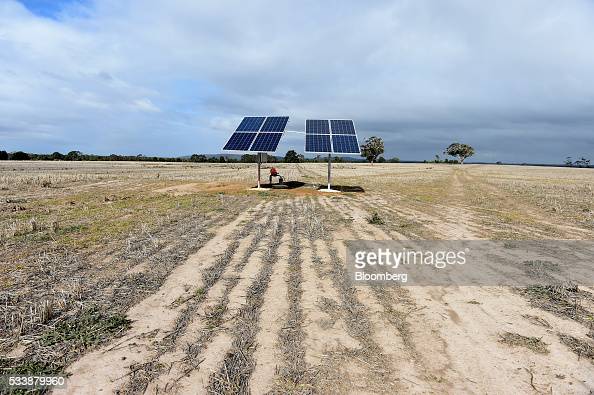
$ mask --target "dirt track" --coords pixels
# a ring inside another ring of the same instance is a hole
[[[581,188],[585,181],[591,187],[594,177],[586,173],[551,170],[567,180],[551,189],[532,187],[552,178],[540,169],[500,168],[493,166],[453,166],[419,165],[398,167],[341,165],[336,170],[338,183],[363,185],[366,192],[332,195],[291,191],[257,200],[227,223],[212,223],[210,239],[171,271],[159,288],[127,311],[132,326],[121,336],[85,354],[66,369],[72,375],[66,393],[238,393],[311,393],[393,393],[397,392],[484,393],[587,393],[594,388],[594,359],[576,355],[560,338],[560,333],[588,341],[589,325],[539,308],[519,293],[507,287],[437,286],[395,287],[354,287],[346,277],[344,240],[536,238],[592,239],[592,226],[576,220],[570,201],[550,201],[551,208],[561,204],[566,211],[549,211],[538,194],[561,188]],[[538,353],[526,347],[505,344],[500,337],[507,332],[537,338],[546,344],[547,353]],[[200,183],[162,186],[154,193],[194,194],[226,187]],[[294,167],[292,179],[323,177],[323,165]],[[386,221],[384,225],[372,225],[367,218],[375,211]],[[581,199],[591,210],[593,198],[589,195]]]

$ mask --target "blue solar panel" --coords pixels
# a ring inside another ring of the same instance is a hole
[[[285,116],[279,117],[267,117],[265,122],[260,131],[263,132],[280,132],[280,133],[284,132],[286,125],[288,121],[289,117]]]
[[[248,150],[250,146],[256,135],[256,133],[252,133],[234,132],[223,149],[225,150],[246,151]]]
[[[354,125],[352,120],[331,120],[332,134],[337,134],[356,135]]]
[[[330,134],[306,134],[306,142],[305,151],[315,153],[328,153],[332,152],[331,147],[330,138]]]
[[[306,120],[306,134],[328,134],[330,133],[328,120]]]
[[[242,131],[257,132],[260,128],[265,119],[265,117],[244,117],[244,118],[236,130],[237,131]]]
[[[282,136],[282,133],[259,133],[255,141],[250,150],[250,151],[265,152],[272,152],[276,151],[276,149]]]
[[[346,153],[359,154],[360,152],[356,136],[346,135],[336,135],[332,134],[333,153]]]

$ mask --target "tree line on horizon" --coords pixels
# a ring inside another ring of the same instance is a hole
[[[71,151],[66,154],[55,152],[48,154],[29,153],[22,151],[8,152],[0,149],[0,160],[43,160],[66,161],[135,161],[158,162],[182,162],[205,163],[257,163],[257,154],[246,154],[236,157],[225,155],[213,155],[195,154],[184,157],[166,157],[138,155],[123,155],[113,154],[107,155],[85,154],[80,151]],[[399,163],[400,159],[396,157],[389,159],[384,158],[384,142],[380,137],[372,136],[361,145],[361,155],[364,159],[358,159],[351,157],[342,157],[336,156],[331,159],[335,162],[361,162],[366,161],[370,163]],[[472,146],[455,142],[451,144],[444,150],[443,154],[457,158],[458,159],[442,159],[436,154],[434,160],[424,160],[423,163],[463,164],[465,159],[474,155],[475,151]],[[313,158],[307,158],[294,150],[290,150],[283,156],[267,155],[267,162],[274,163],[291,163],[326,162],[326,156],[318,155]],[[568,167],[590,167],[590,160],[583,157],[575,161],[568,156],[563,164]],[[501,161],[495,164],[502,164]]]
[[[187,161],[182,158],[135,155],[121,155],[113,154],[107,155],[85,154],[80,151],[71,151],[66,154],[56,152],[49,154],[30,153],[22,151],[9,152],[1,150],[0,153],[0,160],[38,160],[71,161],[147,161],[170,162],[180,162]]]
[[[37,160],[60,161],[135,161],[158,162],[182,162],[205,163],[253,163],[257,162],[257,155],[253,154],[244,154],[237,158],[224,155],[213,155],[195,154],[185,157],[166,157],[138,155],[123,155],[113,154],[107,155],[85,154],[80,151],[71,151],[66,154],[56,152],[49,154],[28,153],[23,151],[8,152],[0,149],[0,160]],[[313,158],[307,158],[293,150],[289,150],[284,157],[278,156],[268,155],[267,161],[273,163],[280,162],[289,163],[322,162],[326,161],[326,157],[319,155]],[[331,159],[336,162],[360,162],[364,159],[359,160],[351,157],[340,157],[336,156]],[[399,162],[398,157],[391,160],[392,161]]]

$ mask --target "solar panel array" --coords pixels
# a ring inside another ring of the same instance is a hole
[[[245,117],[222,149],[233,151],[275,152],[287,125],[289,117],[285,116],[276,116],[272,117]],[[305,151],[311,153],[359,154],[360,152],[355,128],[352,120],[306,120],[306,138]]]
[[[352,120],[306,120],[306,138],[305,151],[309,153],[322,153],[353,154],[360,154],[360,151],[354,124]]]
[[[245,117],[236,130],[229,139],[222,150],[239,151],[270,152],[275,152],[286,127],[289,117],[285,116],[275,116],[273,117]]]

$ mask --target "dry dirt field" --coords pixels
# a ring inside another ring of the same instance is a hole
[[[322,194],[312,184],[325,182],[326,164],[277,165],[287,180],[306,182],[304,187],[285,191],[251,192],[256,165],[100,162],[0,162],[0,368],[5,373],[69,373],[68,387],[55,393],[435,393],[590,393],[594,388],[594,290],[588,287],[532,288],[457,286],[354,287],[345,270],[345,240],[506,239],[594,239],[594,174],[593,170],[518,166],[411,164],[335,164],[333,174],[336,185],[361,187],[364,191]],[[368,221],[375,212],[380,221]]]

